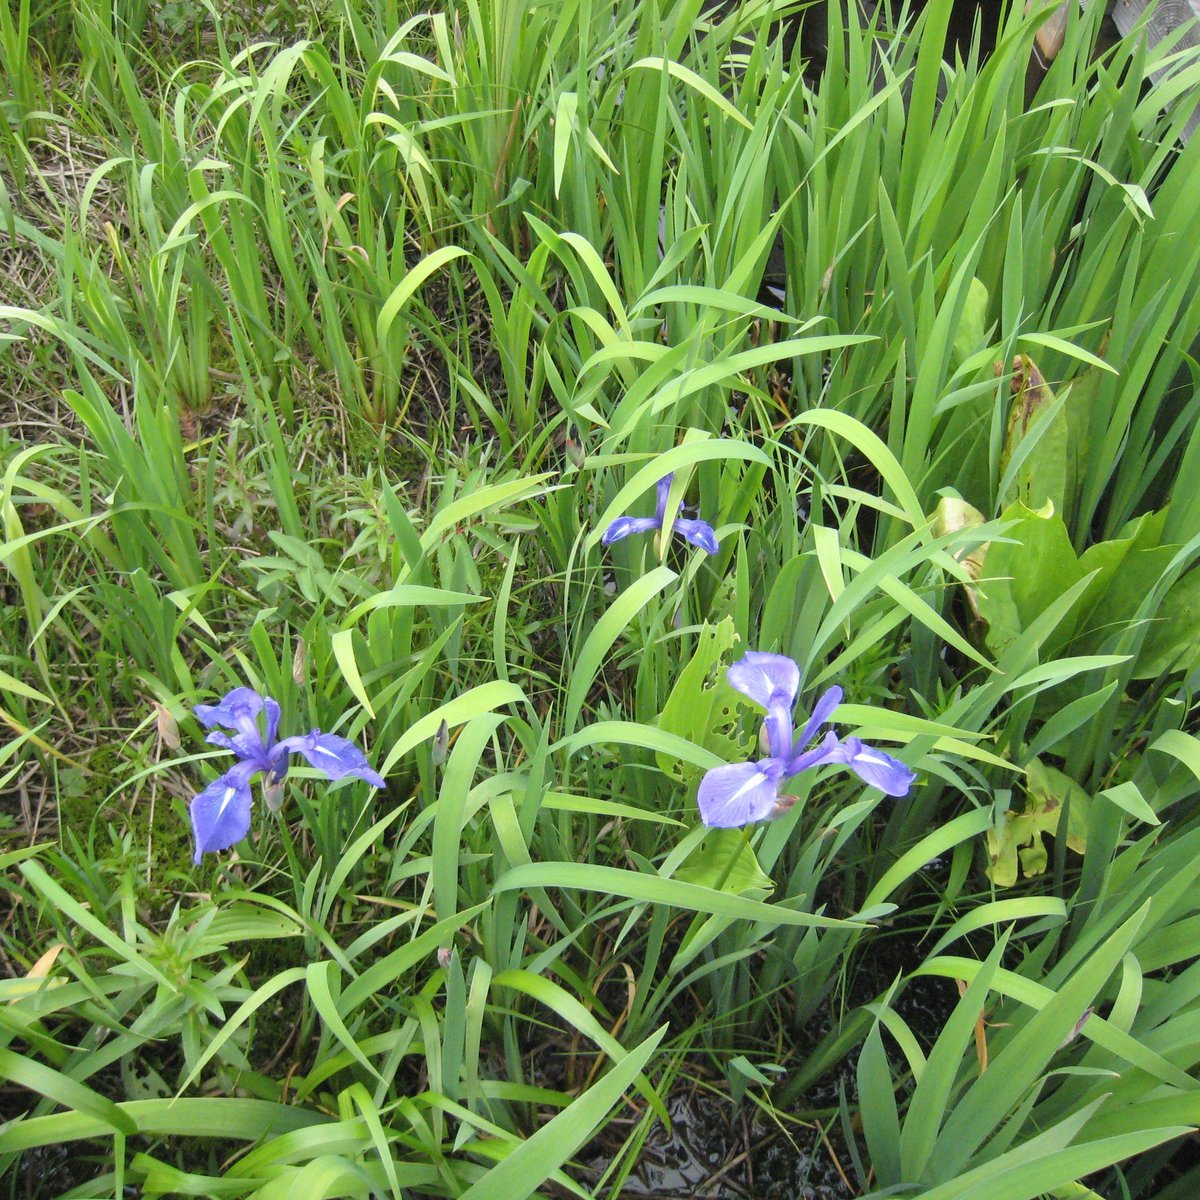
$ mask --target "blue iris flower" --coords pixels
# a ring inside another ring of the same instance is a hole
[[[702,819],[707,826],[722,828],[738,827],[776,815],[788,806],[779,797],[786,781],[807,769],[828,763],[847,767],[866,783],[892,796],[906,796],[916,775],[907,765],[851,736],[841,740],[830,730],[814,746],[810,744],[842,700],[842,688],[832,687],[821,696],[799,735],[794,737],[793,710],[801,679],[799,666],[787,656],[751,651],[728,669],[727,678],[734,688],[767,710],[764,724],[769,756],[757,762],[726,765],[709,770],[701,782],[697,799]]]
[[[607,528],[601,538],[601,544],[609,545],[630,535],[660,530],[663,526],[673,474],[669,473],[656,484],[657,500],[655,516],[645,518],[625,516],[617,518]],[[714,529],[706,521],[676,518],[667,524],[667,532],[677,534],[690,543],[713,555],[718,554],[719,546]]]
[[[190,812],[195,842],[194,863],[199,864],[204,853],[229,848],[248,834],[251,818],[251,779],[264,772],[268,803],[275,808],[281,800],[281,786],[288,769],[288,755],[296,751],[333,781],[352,774],[379,788],[385,780],[369,766],[365,754],[347,739],[314,729],[310,733],[277,740],[281,707],[273,698],[261,696],[251,688],[241,687],[230,691],[217,705],[196,705],[194,713],[204,728],[220,727],[207,735],[206,741],[232,752],[239,761],[190,801]],[[266,710],[266,737],[260,729],[259,716]]]

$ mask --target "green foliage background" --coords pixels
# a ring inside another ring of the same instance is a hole
[[[1012,1200],[1046,1196],[1192,1197],[1200,1181],[1176,1150],[1199,1121],[1198,669],[1200,140],[1178,140],[1199,94],[1200,62],[1134,36],[1098,53],[1101,6],[1071,7],[1064,46],[1034,89],[1026,75],[1041,10],[1007,9],[986,56],[979,37],[944,61],[949,0],[891,26],[831,3],[824,72],[806,73],[794,4],[466,0],[426,13],[390,0],[327,0],[305,8],[109,0],[12,1],[1,8],[0,215],[3,220],[0,667],[0,861],[7,891],[0,1004],[0,1186],[8,1196],[523,1197],[621,1195],[651,1132],[696,1087],[836,1159],[849,1194]],[[803,706],[836,681],[847,691],[837,724],[900,756],[919,773],[911,797],[893,802],[840,773],[799,776],[787,815],[743,832],[705,831],[694,806],[703,771],[754,754],[760,714],[726,684],[723,669],[748,648],[790,654],[804,671]],[[186,802],[221,770],[190,710],[241,684],[278,698],[287,734],[318,726],[365,745],[389,787],[325,786],[295,771],[279,818],[258,803],[250,839],[192,869]],[[665,472],[722,539],[716,557],[646,538],[599,545],[613,517],[648,511]],[[944,1014],[917,1018],[906,996],[923,986],[944,998]]]

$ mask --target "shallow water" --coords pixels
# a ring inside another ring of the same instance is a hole
[[[622,1200],[731,1200],[846,1200],[855,1193],[846,1189],[815,1125],[792,1126],[789,1139],[778,1127],[752,1123],[753,1104],[736,1110],[730,1103],[697,1089],[672,1096],[667,1104],[673,1125],[669,1132],[657,1122],[647,1138],[638,1162],[619,1194]],[[605,1163],[600,1156],[591,1160],[598,1177]]]

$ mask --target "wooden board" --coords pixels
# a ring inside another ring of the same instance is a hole
[[[1146,21],[1146,31],[1150,47],[1154,47],[1167,38],[1173,38],[1172,47],[1176,50],[1200,47],[1200,0],[1114,0],[1109,11],[1123,37],[1132,31],[1147,9],[1152,9]],[[1200,106],[1185,125],[1182,136],[1185,143],[1200,125]],[[1156,82],[1167,72],[1160,70],[1150,74]],[[1190,27],[1180,32],[1180,28],[1185,25]]]
[[[1176,50],[1200,47],[1200,0],[1110,0],[1109,13],[1122,36],[1128,35],[1135,27],[1147,9],[1151,10],[1145,24],[1149,45],[1153,48],[1165,39],[1172,38],[1172,47]],[[1062,45],[1071,0],[1065,0],[1038,30],[1036,36],[1037,51],[1046,63],[1054,59]],[[1182,134],[1186,142],[1200,125],[1200,106],[1191,117]],[[1039,0],[1026,0],[1026,13],[1039,5]],[[1150,74],[1156,83],[1167,72],[1160,70]],[[1082,8],[1089,0],[1078,0]]]

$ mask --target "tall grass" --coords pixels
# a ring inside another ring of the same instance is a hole
[[[1200,753],[1195,734],[1195,412],[1197,143],[1180,146],[1200,67],[1132,37],[1097,56],[1098,5],[1070,15],[1064,47],[1030,99],[1025,73],[1040,13],[1006,10],[994,49],[943,60],[949,0],[896,29],[831,3],[825,72],[807,73],[784,6],[474,2],[418,14],[385,0],[342,0],[254,29],[222,7],[77,3],[42,13],[20,3],[0,18],[10,77],[0,144],[3,214],[15,254],[42,282],[4,301],[1,369],[14,403],[0,480],[6,578],[0,717],[13,734],[0,768],[17,801],[0,810],[7,888],[0,1068],[19,1107],[0,1131],[0,1175],[14,1195],[443,1196],[621,1195],[652,1125],[682,1109],[681,1071],[781,1122],[811,1112],[819,1084],[843,1089],[839,1164],[860,1194],[1186,1196],[1192,1176],[1170,1165],[1175,1139],[1195,1125],[1191,884]],[[761,716],[723,675],[747,648],[788,654],[804,672],[801,706],[840,683],[839,727],[904,758],[920,784],[897,802],[839,772],[798,776],[786,815],[739,832],[704,829],[694,799],[705,770],[754,757]],[[243,684],[279,700],[288,733],[318,727],[363,744],[389,787],[315,790],[293,771],[278,815],[257,802],[250,838],[191,869],[186,801],[219,773],[190,709]],[[652,536],[601,545],[616,516],[646,513],[666,472],[676,497],[718,530],[718,555]],[[963,993],[942,1024],[912,1017],[913,984]]]

